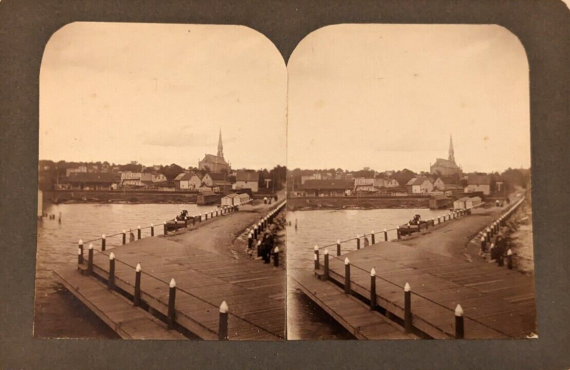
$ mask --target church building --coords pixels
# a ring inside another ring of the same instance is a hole
[[[434,164],[430,166],[430,173],[435,174],[441,176],[446,176],[461,175],[462,171],[460,167],[456,164],[455,159],[452,138],[450,135],[450,139],[448,159],[438,158]]]
[[[222,139],[221,129],[220,128],[218,147],[218,151],[217,155],[209,154],[205,154],[205,157],[200,161],[198,166],[200,170],[216,173],[224,172],[229,173],[230,171],[230,164],[224,159]]]

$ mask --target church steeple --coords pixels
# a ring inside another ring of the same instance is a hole
[[[450,135],[449,153],[449,157],[448,160],[453,162],[454,164],[455,162],[454,151],[453,147],[452,136]]]
[[[219,133],[218,151],[217,156],[222,158],[224,157],[223,152],[222,136],[221,131],[221,127]]]

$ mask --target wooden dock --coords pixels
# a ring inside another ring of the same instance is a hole
[[[350,295],[342,291],[342,296],[358,299],[367,306],[371,298],[371,271],[374,267],[376,300],[379,311],[400,324],[405,323],[405,297],[404,288],[407,282],[411,288],[411,319],[413,330],[431,338],[444,339],[457,337],[455,308],[459,305],[463,308],[464,339],[493,339],[524,338],[536,332],[536,316],[534,282],[533,277],[482,260],[468,261],[458,252],[444,252],[442,248],[435,248],[438,240],[449,244],[455,239],[455,245],[467,250],[465,246],[476,233],[503,210],[477,210],[479,216],[454,219],[432,228],[413,238],[394,241],[382,241],[338,256],[317,254],[315,277],[304,277],[296,279],[306,295],[358,338],[365,336],[357,326],[346,325],[354,313],[353,308],[345,304],[332,304],[323,299],[314,286],[317,280],[326,276],[323,258],[328,258],[328,281],[319,282],[319,291],[326,291],[321,284],[328,284],[331,288],[346,287],[346,269],[349,271]],[[425,237],[426,245],[421,244]]]
[[[358,339],[364,340],[385,339],[417,339],[416,335],[404,333],[403,327],[396,324],[378,312],[370,310],[368,306],[353,296],[344,294],[343,290],[333,284],[315,278],[309,273],[299,274],[291,278],[295,280],[302,291],[322,308],[348,331]]]
[[[273,341],[286,339],[286,276],[285,269],[228,253],[219,253],[201,248],[200,237],[215,232],[219,234],[224,221],[214,220],[202,223],[203,229],[178,232],[171,236],[148,237],[103,251],[93,249],[92,272],[89,272],[89,258],[87,254],[82,264],[55,272],[61,282],[107,324],[124,338],[171,339],[197,338],[207,340],[218,340],[220,328],[220,307],[224,300],[229,308],[227,319],[227,340],[256,340]],[[172,288],[168,287],[173,279],[175,283],[174,328],[187,336],[183,338],[177,331],[164,329],[165,323],[169,321],[169,299]],[[140,307],[132,306],[135,293],[137,263],[141,265],[140,295],[142,302]],[[250,219],[256,219],[261,214],[252,213],[235,213],[234,226],[236,220],[250,224]],[[107,289],[110,273],[114,284],[113,290]],[[112,270],[110,256],[112,252],[114,261]],[[128,317],[135,318],[140,321],[129,321]]]

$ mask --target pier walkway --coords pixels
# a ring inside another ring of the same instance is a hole
[[[336,256],[330,253],[324,256],[328,261],[328,274],[324,273],[323,254],[316,254],[317,260],[315,274],[318,278],[327,280],[330,285],[346,287],[346,272],[348,267],[350,294],[368,304],[372,295],[371,290],[375,289],[377,309],[398,323],[405,323],[405,297],[404,288],[407,282],[411,288],[411,314],[414,332],[418,331],[432,338],[453,338],[456,334],[456,319],[455,310],[459,304],[463,308],[464,339],[476,339],[523,338],[532,333],[536,333],[536,317],[534,283],[533,277],[486,261],[481,258],[472,262],[464,257],[465,247],[481,229],[485,228],[505,213],[511,215],[507,208],[491,207],[493,208],[473,210],[472,214],[455,218],[427,230],[416,236],[393,241],[383,241]],[[341,323],[350,313],[344,307],[338,306],[330,315]],[[304,279],[296,279],[306,292],[311,285]],[[371,269],[375,270],[375,288],[371,284]],[[317,304],[326,310],[322,302],[306,294]]]
[[[227,340],[283,340],[285,336],[286,315],[285,311],[286,281],[285,269],[246,258],[239,258],[228,251],[228,245],[219,245],[234,237],[228,223],[232,223],[235,231],[276,210],[275,205],[264,207],[251,207],[251,212],[243,211],[208,220],[192,230],[181,230],[166,236],[146,237],[127,244],[93,253],[91,274],[89,268],[88,258],[78,267],[86,276],[80,275],[75,267],[57,271],[56,275],[68,289],[120,334],[126,331],[121,320],[130,315],[140,316],[142,311],[149,311],[164,322],[173,315],[174,327],[183,333],[206,340],[217,340],[220,333],[220,306],[224,300],[229,308],[227,319]],[[121,318],[113,319],[113,311],[118,309],[116,304],[108,304],[111,297],[96,289],[91,292],[78,283],[79,277],[107,283],[112,274],[113,290],[121,293],[130,304],[122,305]],[[136,293],[136,265],[141,265],[140,280],[140,307],[134,307],[132,301]],[[164,337],[163,330],[157,330],[154,334],[149,330],[143,335],[147,339],[177,339],[175,335]],[[175,294],[174,313],[169,312],[173,279],[175,283]],[[110,257],[112,252],[114,262],[112,268]],[[209,234],[209,243],[203,238]],[[102,300],[96,296],[105,295]]]

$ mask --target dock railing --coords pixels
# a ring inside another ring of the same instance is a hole
[[[178,321],[188,322],[193,320],[183,312],[176,310],[176,294],[183,294],[198,300],[219,310],[219,324],[218,331],[203,326],[199,323],[194,322],[213,334],[217,334],[218,340],[225,340],[229,339],[228,326],[228,316],[234,316],[262,331],[272,334],[269,331],[245,318],[236,316],[230,312],[227,303],[224,301],[218,306],[182,288],[177,286],[174,278],[167,281],[143,270],[140,262],[135,266],[117,258],[112,251],[107,251],[107,247],[117,247],[127,243],[127,233],[124,229],[123,232],[85,241],[80,240],[78,248],[78,267],[89,275],[96,275],[107,283],[109,290],[121,290],[125,292],[127,297],[131,299],[135,308],[144,304],[150,307],[148,300],[152,299],[161,303],[157,298],[153,298],[149,295],[143,295],[143,275],[154,280],[169,290],[168,297],[168,303],[165,308],[160,303],[158,311],[164,316],[169,330],[175,329]],[[200,221],[218,217],[237,211],[237,206],[225,206],[202,215],[187,217],[183,220],[171,219],[164,222],[163,235],[169,233],[166,226],[168,222],[184,222],[187,228],[190,224],[189,220]],[[134,285],[128,281],[118,278],[115,273],[116,262],[134,271]],[[149,229],[149,236],[155,236],[155,226],[152,224],[144,227],[137,227],[137,236],[135,240],[140,240],[143,236],[143,230]],[[94,252],[108,257],[109,263],[108,267],[96,265],[94,261]],[[271,216],[284,206],[284,202],[270,213]],[[88,244],[87,261],[84,255],[84,244]],[[118,238],[117,243],[107,243],[108,238]],[[93,243],[100,242],[100,250],[94,248]],[[239,205],[243,205],[252,202],[250,200]],[[267,222],[268,216],[264,217]]]
[[[400,303],[383,298],[386,302],[403,311],[403,317],[405,332],[410,333],[416,327],[413,320],[421,320],[424,324],[441,331],[432,324],[413,314],[412,307],[412,296],[420,298],[450,312],[455,317],[454,334],[455,339],[463,339],[465,335],[465,320],[488,328],[508,337],[508,334],[490,326],[465,316],[463,309],[459,302],[454,310],[426,296],[413,291],[408,283],[403,286],[377,274],[374,267],[369,271],[359,266],[351,264],[348,257],[342,258],[340,246],[343,243],[356,241],[356,249],[360,249],[360,236],[321,247],[314,246],[314,270],[324,269],[322,276],[326,280],[330,280],[331,272],[329,266],[331,257],[343,263],[345,267],[344,278],[344,290],[346,294],[354,294],[353,286],[359,286],[363,291],[369,289],[370,294],[368,298],[371,310],[376,310],[379,306],[377,300],[376,281],[380,280],[401,289],[404,295],[404,303],[403,308]],[[512,206],[491,224],[496,226],[490,231],[498,234],[498,227],[504,224],[525,200],[524,195],[521,200]],[[368,287],[358,283],[350,277],[351,268],[370,274],[370,283]],[[437,219],[442,219],[436,225],[470,213],[472,209],[483,206],[482,204],[462,210],[451,212]],[[396,230],[399,239],[398,227],[382,232],[385,241],[389,240],[386,232]],[[324,248],[324,265],[320,261],[320,253]],[[332,254],[328,251],[332,247],[336,247],[336,253]],[[379,233],[372,233],[368,235],[374,236]]]
[[[261,235],[273,221],[277,215],[286,205],[287,200],[284,200],[276,207],[263,217],[259,219],[250,226],[246,231],[248,242],[247,244],[249,249],[257,248],[257,256],[261,255],[261,244],[262,240]],[[281,252],[277,246],[271,253],[271,257],[273,257],[273,264],[275,267],[279,267],[279,257]]]
[[[358,234],[353,238],[342,240],[338,240],[334,243],[316,247],[320,250],[328,248],[334,248],[337,257],[345,253],[357,250],[365,246],[367,240],[370,245],[380,241],[385,241],[400,240],[406,235],[411,235],[412,232],[421,232],[422,229],[427,230],[431,227],[439,225],[466,215],[470,214],[472,210],[483,206],[484,202],[480,204],[460,210],[455,210],[439,216],[430,219],[418,225],[405,225],[412,230],[400,230],[400,226],[388,229],[385,228],[380,232],[372,231],[369,233]],[[370,241],[366,238],[370,237]]]

